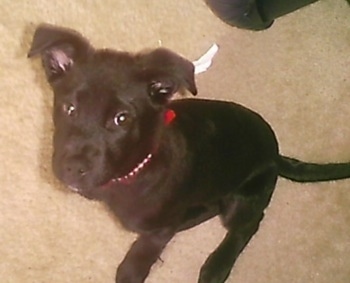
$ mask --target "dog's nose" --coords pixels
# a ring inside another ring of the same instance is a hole
[[[83,176],[87,173],[87,169],[82,167],[83,166],[78,167],[80,166],[75,166],[69,165],[71,166],[67,166],[66,170],[68,174],[70,174],[78,176]]]
[[[87,173],[88,172],[88,168],[86,164],[85,166],[83,163],[76,160],[70,160],[72,161],[68,162],[64,168],[64,174],[67,179],[73,181],[77,181],[84,177]]]

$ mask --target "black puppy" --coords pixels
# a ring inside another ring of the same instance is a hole
[[[179,231],[189,228],[217,215],[221,217],[222,223],[228,232],[219,246],[207,259],[201,270],[198,283],[225,282],[237,257],[257,230],[273,192],[278,175],[299,182],[311,182],[332,180],[350,177],[350,164],[312,164],[281,156],[275,136],[271,128],[259,115],[244,107],[233,103],[194,99],[170,101],[176,92],[190,91],[194,96],[197,92],[194,77],[194,67],[192,63],[166,49],[159,49],[139,54],[95,49],[77,32],[66,29],[43,24],[36,29],[29,56],[41,55],[44,69],[54,93],[54,139],[53,170],[58,179],[80,194],[90,199],[96,199],[106,202],[125,227],[140,235],[118,268],[116,283],[142,283],[169,240]]]

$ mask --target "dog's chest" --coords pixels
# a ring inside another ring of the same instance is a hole
[[[139,192],[135,193],[133,190],[121,189],[122,190],[117,190],[112,193],[107,201],[108,204],[111,209],[125,228],[138,233],[155,229],[164,224],[163,219],[169,209],[159,200],[153,198],[149,198]]]

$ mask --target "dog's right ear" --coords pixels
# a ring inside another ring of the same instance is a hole
[[[79,60],[84,59],[92,48],[88,41],[77,32],[73,30],[59,27],[47,24],[40,24],[36,30],[33,39],[31,47],[28,53],[28,57],[32,57],[40,54],[48,81],[52,82],[56,79],[61,77],[70,70],[73,65]]]
[[[177,54],[165,48],[157,48],[157,49],[144,53],[140,53],[137,58],[141,71],[141,76],[148,84],[148,93],[154,102],[160,104],[164,104],[168,102],[177,91],[182,94],[187,90],[195,96],[197,93],[197,89],[195,81],[195,68],[192,62]]]

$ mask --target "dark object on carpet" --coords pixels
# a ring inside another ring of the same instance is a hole
[[[292,12],[319,0],[205,0],[206,3],[217,16],[225,22],[233,26],[245,29],[254,30],[263,30],[269,28],[273,23],[275,19]]]

